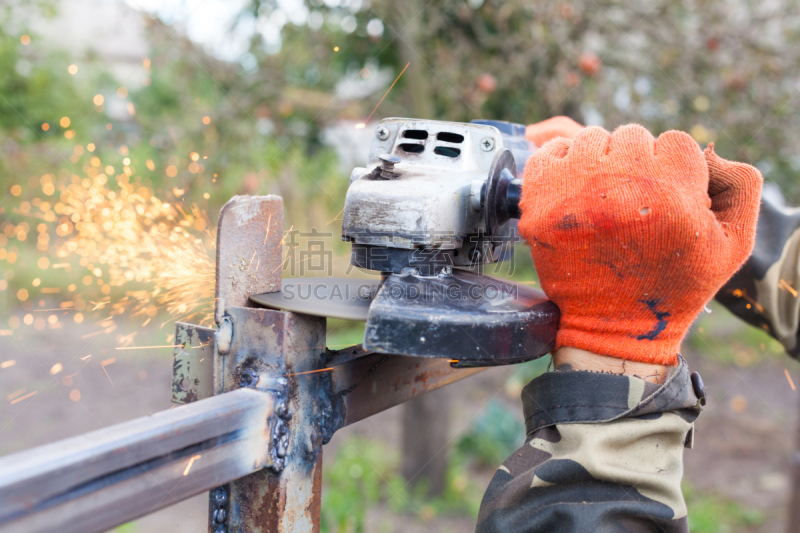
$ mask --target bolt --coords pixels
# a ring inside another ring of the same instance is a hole
[[[212,517],[214,521],[218,523],[222,523],[225,521],[226,517],[226,513],[224,509],[216,509],[213,514]]]
[[[391,179],[395,177],[394,172],[393,174],[395,165],[401,162],[400,158],[394,155],[390,154],[382,154],[378,157],[382,162],[382,168],[381,177],[384,179]]]
[[[233,328],[231,319],[227,316],[225,316],[217,331],[214,334],[217,350],[221,354],[227,354],[230,350],[232,340]]]
[[[384,126],[379,126],[376,131],[376,136],[378,139],[383,141],[388,139],[390,133],[388,129]]]
[[[494,148],[494,140],[495,139],[488,137],[482,140],[480,144],[483,151],[489,152],[493,150]]]
[[[218,487],[214,492],[214,499],[217,505],[224,506],[227,502],[228,497],[227,490],[223,487]]]

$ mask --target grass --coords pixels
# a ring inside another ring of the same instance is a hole
[[[750,527],[756,527],[763,523],[765,519],[764,515],[756,510],[749,508],[715,493],[701,492],[684,483],[683,493],[688,507],[688,514],[689,528],[692,533],[727,533],[737,531]]]
[[[381,509],[387,509],[396,514],[402,513],[427,520],[440,516],[462,516],[477,517],[483,489],[470,482],[476,467],[481,468],[488,463],[495,467],[518,446],[522,431],[509,416],[502,404],[490,405],[486,412],[460,440],[451,455],[446,488],[441,496],[433,498],[425,497],[425,486],[407,487],[398,469],[400,458],[398,452],[389,448],[381,442],[357,438],[351,438],[340,446],[332,462],[323,469],[322,533],[361,533],[366,531],[393,532],[392,524],[386,520],[379,522],[374,518]],[[688,509],[690,530],[694,533],[730,533],[758,527],[766,518],[762,513],[716,493],[700,491],[685,483],[683,489]]]
[[[396,514],[404,513],[430,520],[441,515],[477,517],[483,490],[471,483],[467,467],[469,454],[456,451],[452,454],[444,493],[437,497],[427,497],[425,485],[407,486],[399,471],[400,456],[398,452],[387,447],[384,443],[352,437],[340,446],[332,462],[327,464],[323,470],[323,490],[321,532],[326,533],[359,533],[367,531],[392,532],[392,526],[388,521],[376,522],[370,511],[377,512],[384,508]]]

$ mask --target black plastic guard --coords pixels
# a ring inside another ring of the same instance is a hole
[[[374,352],[451,359],[452,366],[492,366],[523,362],[543,356],[553,349],[560,317],[558,307],[548,300],[543,292],[517,283],[467,271],[447,270],[436,276],[427,277],[416,275],[410,269],[400,274],[392,274],[385,281],[369,308],[363,349]]]

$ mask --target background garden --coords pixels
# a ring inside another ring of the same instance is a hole
[[[558,114],[611,129],[626,122],[641,122],[656,135],[671,128],[687,131],[703,146],[714,141],[719,155],[757,165],[769,183],[766,193],[790,206],[800,205],[800,3],[795,1],[637,2],[594,0],[532,3],[521,0],[329,0],[221,1],[8,0],[0,4],[0,451],[4,454],[168,408],[173,321],[208,322],[213,299],[214,228],[219,208],[235,194],[279,194],[286,205],[284,228],[302,248],[313,229],[324,235],[332,275],[345,275],[350,249],[340,241],[340,216],[351,167],[363,164],[377,121],[390,115],[462,121],[485,117],[529,124]],[[791,490],[800,368],[764,333],[745,326],[716,304],[694,324],[685,346],[687,359],[709,385],[710,405],[698,423],[697,448],[686,453],[686,493],[693,532],[781,531]],[[447,487],[434,497],[402,478],[399,409],[340,432],[325,452],[324,532],[469,531],[474,525],[481,496],[497,465],[524,440],[519,390],[548,365],[542,360],[513,367],[493,369],[438,394],[447,395],[450,411]],[[205,531],[204,498],[199,497],[119,528],[123,531]],[[536,285],[527,245],[520,244],[513,262],[494,273]],[[361,342],[361,324],[330,321],[328,344],[339,347]],[[287,250],[283,276],[319,275]]]

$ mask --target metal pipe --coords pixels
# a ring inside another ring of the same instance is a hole
[[[49,444],[0,458],[0,532],[38,532],[83,533],[100,532],[262,469],[271,465],[269,449],[274,399],[272,394],[248,389],[241,389],[72,438]]]

